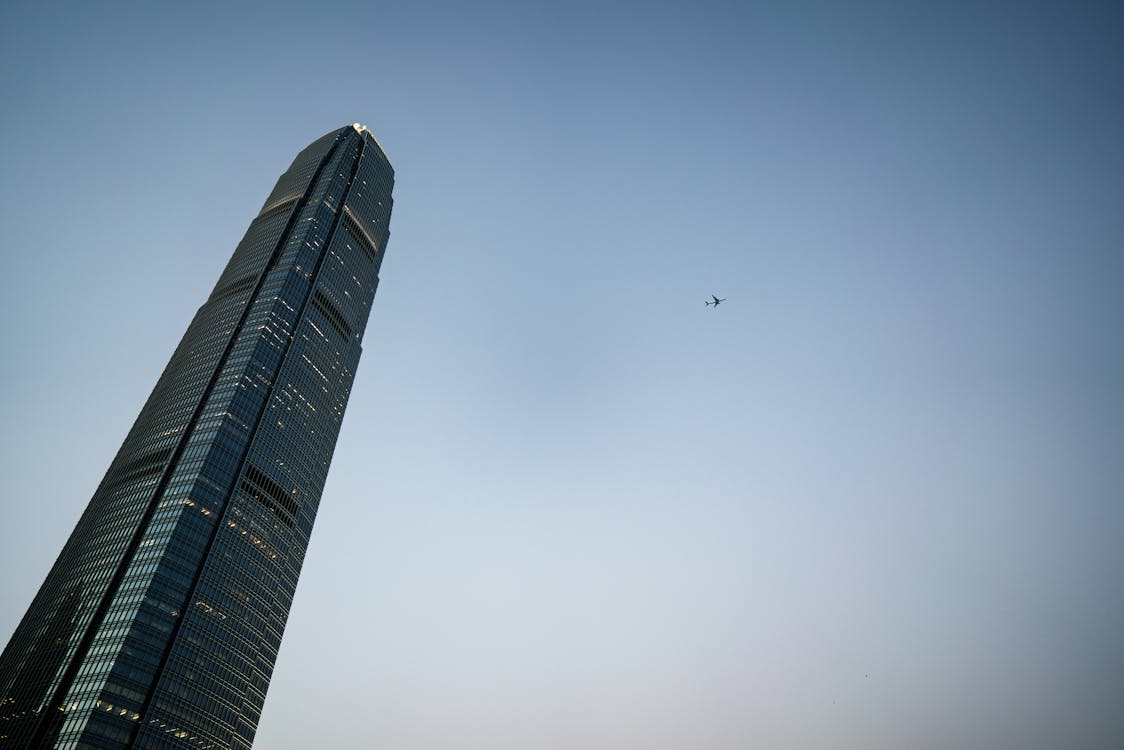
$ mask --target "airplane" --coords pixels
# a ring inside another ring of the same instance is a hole
[[[712,301],[706,301],[704,305],[710,306],[712,305],[716,307],[727,299],[724,298],[720,299],[713,295],[712,296]]]

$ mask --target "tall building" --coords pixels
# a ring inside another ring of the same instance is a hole
[[[0,659],[0,748],[247,748],[251,747],[352,383],[389,233],[393,170],[377,141],[357,124],[331,132],[305,148],[279,180],[182,339],[81,518]]]

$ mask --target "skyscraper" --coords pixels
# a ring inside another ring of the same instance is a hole
[[[0,748],[249,748],[254,736],[357,365],[389,231],[394,170],[368,130],[355,124],[329,133],[302,150],[277,183],[192,322],[45,581],[0,658]]]

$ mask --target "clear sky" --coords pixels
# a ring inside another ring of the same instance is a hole
[[[1124,732],[1124,4],[1079,2],[574,2],[559,3],[4,3],[0,12],[0,221],[4,233],[0,567],[0,642],[9,638],[181,336],[276,179],[303,146],[331,129],[359,120],[374,131],[398,170],[391,238],[357,379],[258,736],[257,748],[361,747],[424,750],[957,748],[1118,750]],[[702,305],[712,292],[729,299],[719,310]]]

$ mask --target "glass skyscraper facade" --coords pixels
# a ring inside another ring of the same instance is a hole
[[[81,518],[0,659],[0,748],[247,748],[251,747],[352,383],[388,237],[394,172],[377,141],[359,124],[331,132],[305,148],[279,180],[182,339]]]

